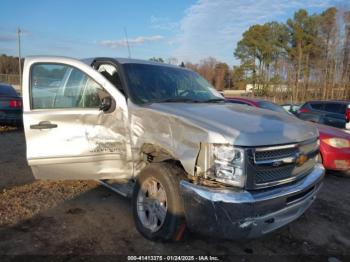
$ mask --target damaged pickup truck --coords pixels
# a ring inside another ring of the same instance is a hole
[[[136,227],[144,237],[154,240],[179,240],[184,229],[222,238],[241,239],[261,236],[285,225],[301,216],[313,202],[322,183],[325,168],[315,160],[319,150],[318,131],[311,125],[292,117],[266,110],[227,103],[224,99],[209,83],[196,73],[185,68],[147,61],[128,59],[98,58],[82,60],[60,57],[27,57],[24,65],[23,86],[24,126],[27,148],[27,158],[36,179],[95,179],[112,190],[132,198],[133,212]]]

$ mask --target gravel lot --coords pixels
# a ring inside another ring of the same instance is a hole
[[[301,258],[293,255],[322,255],[321,259],[327,261],[336,259],[344,260],[344,256],[350,256],[350,178],[332,175],[328,175],[318,198],[310,209],[298,220],[274,233],[259,239],[247,242],[237,242],[213,239],[191,234],[181,243],[155,243],[145,240],[135,229],[132,218],[131,206],[128,200],[102,187],[94,181],[57,181],[51,182],[35,181],[25,159],[25,142],[23,133],[19,131],[0,132],[0,255],[26,255],[31,254],[48,255],[52,254],[79,255],[176,255],[247,255],[248,261],[252,254],[272,258],[276,255],[292,255],[288,258],[292,260]],[[311,257],[316,260],[321,257]]]

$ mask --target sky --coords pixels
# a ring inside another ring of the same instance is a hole
[[[131,58],[147,59],[154,57],[161,57],[166,60],[174,56],[179,61],[198,63],[202,59],[211,56],[230,65],[239,64],[233,55],[234,50],[244,31],[254,24],[273,21],[284,22],[293,16],[294,12],[302,8],[306,9],[310,14],[319,13],[331,6],[348,7],[350,0],[211,0],[98,0],[0,0],[0,54],[18,55],[16,28],[21,28],[21,48],[23,56],[36,55],[59,55],[80,58],[100,56],[115,57],[129,57],[126,41],[126,34],[129,42]]]

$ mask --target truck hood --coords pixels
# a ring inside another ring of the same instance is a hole
[[[283,114],[263,109],[241,105],[226,103],[200,103],[196,104],[190,103],[155,103],[148,106],[149,109],[167,114],[203,129],[209,133],[222,136],[230,143],[240,146],[256,146],[275,145],[293,143],[299,142],[318,137],[318,130],[314,126],[291,115]]]

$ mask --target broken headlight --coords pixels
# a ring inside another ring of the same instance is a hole
[[[216,144],[212,144],[211,147],[212,158],[211,169],[209,176],[219,182],[234,186],[240,187],[244,187],[246,179],[244,164],[244,159],[245,155],[243,149],[230,145]]]

